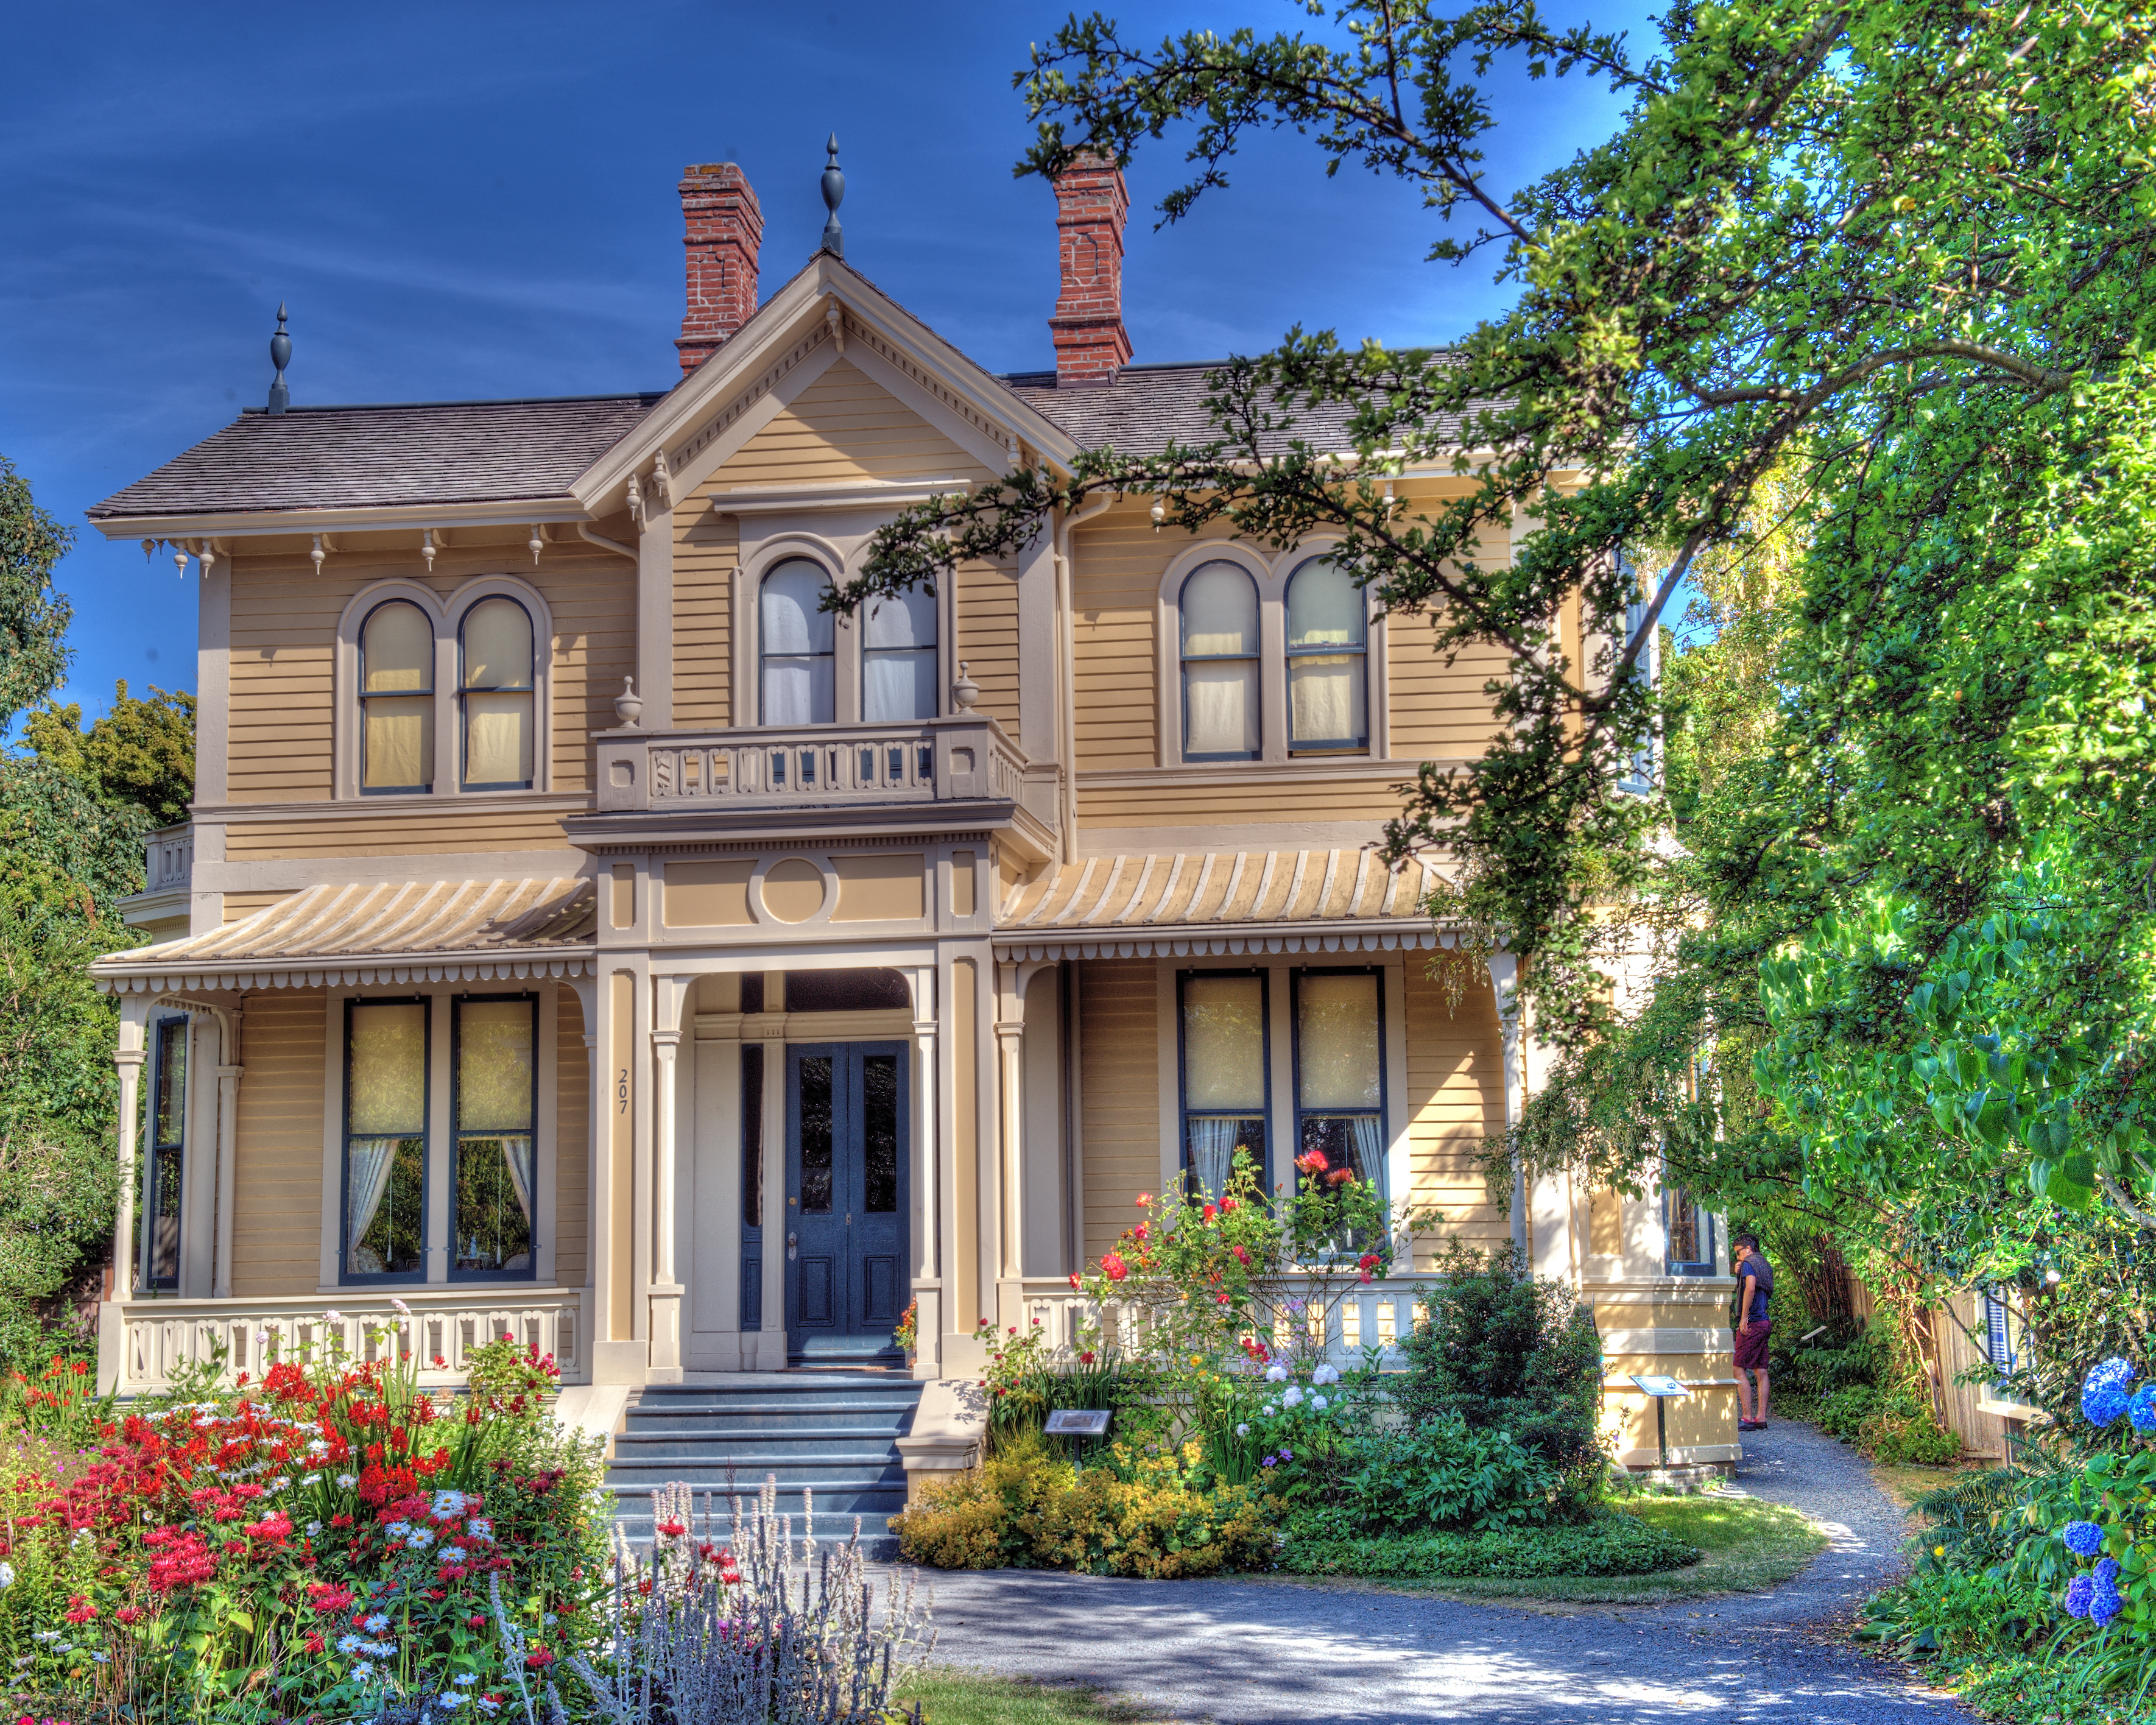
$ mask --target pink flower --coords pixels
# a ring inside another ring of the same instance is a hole
[[[1138,1194],[1135,1201],[1137,1207],[1143,1208],[1149,1206],[1152,1200],[1152,1195],[1147,1192]]]
[[[1127,1266],[1119,1255],[1111,1250],[1100,1260],[1101,1270],[1111,1281],[1119,1282],[1125,1279],[1128,1273]]]
[[[1204,1206],[1203,1214],[1204,1219],[1209,1222],[1215,1219],[1219,1214],[1218,1205],[1209,1202]]]

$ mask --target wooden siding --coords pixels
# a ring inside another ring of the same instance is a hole
[[[1485,685],[1506,673],[1506,660],[1501,649],[1465,651],[1449,663],[1434,649],[1430,619],[1403,614],[1388,620],[1386,648],[1393,757],[1407,760],[1481,756],[1494,739],[1499,728]]]
[[[325,996],[274,991],[250,994],[245,1004],[242,1050],[244,1068],[237,1111],[232,1287],[237,1299],[309,1294],[320,1286],[325,1083]]]
[[[512,573],[539,591],[552,613],[552,696],[548,742],[554,790],[588,790],[588,732],[614,724],[611,702],[634,668],[634,571],[624,560],[587,547],[551,544],[536,568],[520,542],[445,548],[429,575],[416,548],[367,546],[332,555],[318,577],[306,555],[234,558],[232,572],[228,798],[233,803],[326,800],[332,795],[334,656],[338,619],[353,595],[376,581],[399,578],[429,588],[445,599],[465,582],[485,573]]]
[[[686,508],[677,514],[673,569],[673,723],[680,728],[722,727],[731,724],[732,595],[739,560],[739,538],[737,517]]]
[[[1179,535],[1173,546],[1152,528],[1147,506],[1134,504],[1110,511],[1072,532],[1075,757],[1078,769],[1147,768],[1159,764],[1155,686],[1158,586],[1167,561],[1188,542]]]
[[[1450,1008],[1444,981],[1430,976],[1426,956],[1409,955],[1405,968],[1407,1083],[1414,1204],[1438,1208],[1444,1219],[1435,1230],[1418,1239],[1414,1268],[1428,1269],[1444,1239],[1463,1238],[1486,1250],[1510,1238],[1510,1222],[1489,1202],[1478,1158],[1485,1134],[1502,1129],[1505,1117],[1501,1030],[1487,977],[1470,980],[1456,1010]]]
[[[290,891],[266,891],[249,892],[228,892],[223,896],[223,922],[228,925],[244,919],[290,896]]]
[[[1133,1201],[1142,1193],[1158,1191],[1162,1152],[1158,1092],[1162,1028],[1158,1021],[1158,966],[1152,958],[1086,963],[1080,981],[1081,1010],[1083,1235],[1086,1260],[1096,1261],[1139,1217]]]
[[[870,478],[890,480],[943,476],[992,478],[973,459],[848,362],[839,358],[726,462],[714,479],[721,487]]]
[[[982,690],[974,711],[993,716],[1023,749],[1029,740],[1019,736],[1019,668],[1018,587],[1014,570],[974,563],[956,571],[954,587],[957,631],[951,662],[966,662],[970,677]]]
[[[1235,774],[1219,774],[1216,782],[1194,784],[1180,772],[1160,783],[1105,787],[1079,785],[1079,806],[1081,827],[1179,827],[1271,821],[1381,823],[1401,812],[1401,800],[1389,778],[1337,781],[1315,777],[1305,783],[1270,782],[1256,788]]]
[[[583,1286],[586,1277],[588,1234],[590,1051],[584,1046],[581,1004],[574,989],[563,985],[557,989],[556,1199],[555,1285],[566,1287]]]
[[[539,810],[506,811],[489,814],[475,798],[451,803],[429,798],[408,813],[362,818],[235,822],[227,829],[227,856],[231,860],[334,856],[421,855],[493,850],[506,851],[567,848],[561,814]]]

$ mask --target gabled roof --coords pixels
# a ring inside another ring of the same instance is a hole
[[[238,420],[87,511],[93,521],[260,511],[548,500],[568,502],[572,481],[664,398],[658,393],[562,398],[292,408],[281,416],[248,409]]]
[[[320,886],[304,889],[237,922],[203,934],[109,955],[92,963],[90,973],[101,990],[161,992],[190,986],[259,988],[580,975],[595,951],[596,889],[588,879]]]

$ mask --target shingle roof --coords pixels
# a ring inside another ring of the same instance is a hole
[[[1061,865],[1015,891],[997,916],[994,944],[1010,954],[1038,957],[1075,946],[1099,955],[1397,948],[1435,946],[1440,938],[1420,904],[1437,880],[1426,864],[1412,861],[1397,874],[1388,870],[1368,849],[1113,855]]]
[[[1170,441],[1204,444],[1219,434],[1206,408],[1206,376],[1225,361],[1126,367],[1112,382],[1082,384],[1059,389],[1054,372],[1009,374],[998,380],[1086,449],[1107,444],[1123,454],[1156,454]],[[1261,453],[1281,454],[1298,439],[1329,451],[1352,447],[1346,427],[1351,413],[1346,403],[1330,403],[1314,411],[1296,405],[1283,411],[1295,424],[1261,439]],[[1447,436],[1457,436],[1458,423],[1438,420],[1435,426]]]
[[[575,479],[649,413],[662,395],[643,393],[589,398],[295,408],[276,417],[255,409],[89,511],[91,519],[407,505],[566,500]]]
[[[208,932],[105,956],[90,967],[100,988],[160,992],[184,986],[257,988],[438,980],[580,974],[594,950],[596,891],[589,879],[558,878],[540,880],[320,886],[304,889],[248,916]]]

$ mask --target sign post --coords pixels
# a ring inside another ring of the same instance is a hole
[[[1656,1408],[1660,1465],[1666,1471],[1669,1465],[1667,1454],[1666,1415],[1666,1401],[1671,1398],[1689,1396],[1689,1391],[1674,1378],[1666,1374],[1630,1374],[1631,1382],[1643,1393],[1653,1399]]]
[[[1106,1435],[1111,1417],[1111,1410],[1058,1409],[1050,1412],[1044,1425],[1045,1435],[1091,1440],[1096,1441]],[[1082,1450],[1076,1463],[1082,1471]]]

